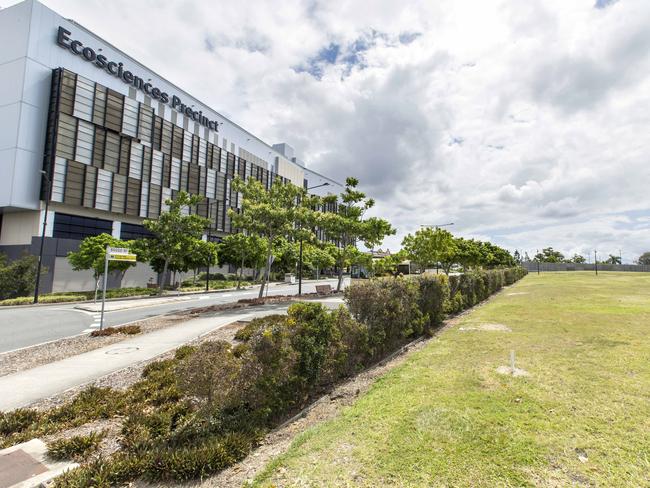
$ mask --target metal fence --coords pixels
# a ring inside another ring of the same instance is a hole
[[[595,271],[595,265],[592,263],[585,263],[581,264],[577,263],[552,263],[542,262],[538,263],[533,261],[523,262],[522,266],[526,268],[529,272],[537,272],[539,267],[540,272],[578,271]],[[597,264],[598,271],[611,271],[634,272],[650,272],[650,265],[638,265],[624,264],[620,265],[608,264]]]

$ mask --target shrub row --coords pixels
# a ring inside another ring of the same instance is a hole
[[[63,295],[45,295],[39,296],[39,303],[55,303],[68,302],[83,301],[88,298],[82,294],[65,294]],[[0,301],[0,306],[28,305],[33,303],[33,296],[24,296],[15,298],[7,299]]]
[[[239,345],[218,341],[179,348],[174,358],[152,363],[143,370],[143,380],[106,403],[109,394],[98,389],[94,394],[99,400],[91,410],[85,402],[44,418],[25,410],[0,424],[0,432],[33,430],[34,414],[42,421],[78,423],[63,415],[75,412],[80,418],[99,417],[119,413],[124,416],[120,451],[111,457],[87,463],[57,479],[55,487],[107,486],[140,478],[151,480],[184,480],[203,477],[221,470],[245,456],[265,431],[298,410],[337,381],[376,362],[422,334],[429,334],[442,323],[446,313],[460,310],[483,299],[524,275],[524,270],[493,270],[472,273],[464,277],[425,275],[415,278],[387,278],[356,283],[345,291],[347,306],[331,312],[319,303],[297,303],[290,306],[287,316],[274,316],[253,320],[237,334]]]

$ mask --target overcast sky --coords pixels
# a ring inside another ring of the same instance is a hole
[[[343,181],[347,175],[359,177],[363,189],[378,202],[374,213],[388,219],[399,231],[385,242],[395,251],[404,235],[424,224],[455,222],[454,233],[490,240],[505,247],[530,252],[549,245],[566,253],[622,254],[626,263],[650,248],[650,4],[649,0],[459,0],[418,2],[396,1],[153,1],[44,0],[54,10],[81,23],[269,143],[287,141],[309,167]]]

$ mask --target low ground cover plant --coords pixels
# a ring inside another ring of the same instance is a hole
[[[329,311],[322,304],[303,302],[290,305],[287,316],[271,316],[253,320],[237,333],[237,346],[223,341],[206,342],[197,347],[183,346],[177,350],[174,358],[151,363],[143,369],[142,380],[123,391],[89,387],[69,403],[45,412],[22,409],[0,415],[1,448],[44,434],[56,432],[100,418],[123,417],[121,449],[111,456],[87,462],[55,479],[55,487],[108,486],[137,479],[181,481],[203,477],[219,471],[243,458],[269,429],[307,405],[315,397],[330,389],[332,384],[375,363],[414,339],[432,331],[441,324],[454,296],[462,296],[458,302],[464,306],[486,297],[506,282],[505,269],[475,273],[470,279],[452,283],[444,276],[424,276],[417,278],[384,278],[356,283],[345,291],[346,308]],[[520,278],[526,271],[515,270],[513,277]]]
[[[70,460],[81,461],[85,459],[91,454],[97,451],[101,441],[105,435],[105,432],[91,432],[90,434],[73,436],[69,438],[62,438],[48,444],[47,456],[55,460]]]
[[[99,330],[92,331],[90,334],[91,337],[99,337],[110,336],[115,334],[134,335],[141,333],[141,327],[137,325],[125,325],[127,326],[115,327],[109,327]]]

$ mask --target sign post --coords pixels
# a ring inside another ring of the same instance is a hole
[[[112,248],[107,245],[105,253],[105,261],[103,282],[102,301],[100,325],[100,330],[103,330],[104,322],[105,303],[107,283],[108,267],[109,261],[121,261],[136,262],[137,255],[129,253],[129,249],[123,248]]]

